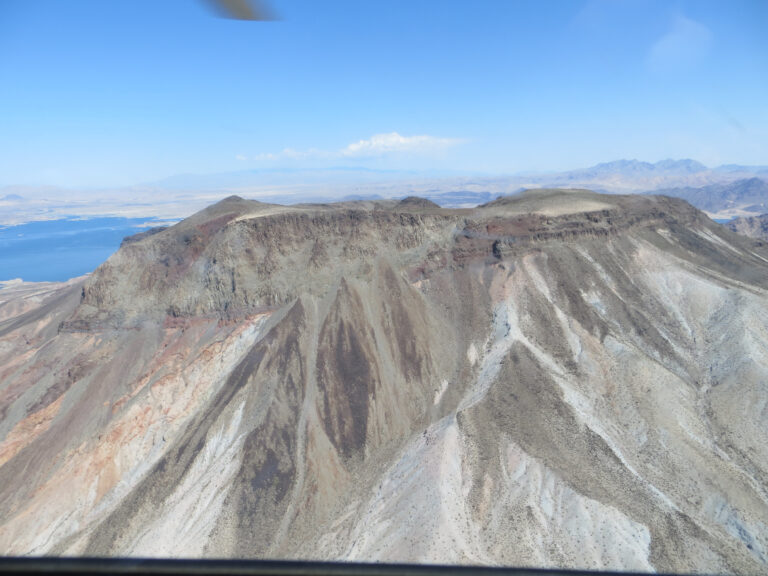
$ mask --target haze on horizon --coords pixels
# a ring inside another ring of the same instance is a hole
[[[763,33],[768,14],[766,2],[626,1],[595,0],[551,3],[498,1],[382,2],[271,0],[279,22],[243,22],[217,18],[205,3],[194,0],[98,2],[94,0],[0,1],[0,109],[4,110],[0,144],[0,185],[121,186],[154,181],[181,173],[205,174],[258,169],[326,169],[336,166],[381,170],[462,171],[491,174],[579,168],[622,157],[654,162],[666,158],[693,158],[706,164],[768,164],[768,41]]]

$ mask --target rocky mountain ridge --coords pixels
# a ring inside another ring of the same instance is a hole
[[[768,375],[768,255],[764,247],[715,223],[682,200],[661,197],[601,195],[585,191],[547,190],[501,199],[475,209],[447,210],[417,199],[285,207],[229,198],[168,229],[129,241],[91,276],[62,285],[10,285],[0,290],[0,545],[4,553],[341,559],[641,570],[757,573],[768,563],[768,438],[764,425]]]
[[[573,212],[556,204],[572,203],[586,192],[568,191],[568,201],[550,200],[560,192],[535,192],[513,197],[504,197],[474,209],[455,210],[443,209],[428,200],[361,202],[285,207],[230,197],[170,229],[158,231],[151,241],[143,241],[147,233],[127,238],[124,248],[100,268],[84,287],[81,306],[66,330],[95,318],[103,318],[104,311],[134,308],[136,317],[219,315],[231,317],[286,304],[303,292],[331,281],[324,276],[328,263],[368,267],[364,260],[385,249],[413,274],[437,257],[443,262],[471,259],[499,258],[502,251],[512,253],[549,240],[569,241],[584,237],[608,237],[635,227],[671,219],[693,223],[704,217],[680,200],[622,197],[623,207],[588,200],[584,205],[592,210]],[[536,203],[547,206],[540,211],[525,212]],[[137,274],[124,274],[125,269],[136,270]]]
[[[768,214],[762,214],[757,216],[743,217],[735,218],[726,224],[727,227],[737,233],[760,240],[768,241]]]
[[[659,190],[656,194],[664,194],[684,199],[701,210],[705,211],[716,218],[727,218],[760,214],[768,210],[768,181],[757,177],[739,179],[733,182],[713,184],[701,187],[687,187]]]

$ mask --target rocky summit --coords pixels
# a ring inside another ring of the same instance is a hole
[[[0,291],[0,551],[7,555],[68,555],[274,558],[476,564],[685,572],[765,573],[768,561],[768,248],[715,223],[684,201],[660,196],[599,195],[586,191],[542,190],[496,200],[473,209],[444,209],[425,199],[282,206],[230,197],[169,228],[129,239],[92,275],[60,284],[9,284]]]

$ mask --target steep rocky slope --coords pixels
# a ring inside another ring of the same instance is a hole
[[[448,210],[417,200],[282,207],[229,198],[164,231],[129,241],[91,276],[62,285],[10,286],[0,290],[0,550],[8,554],[58,554],[305,558],[756,573],[768,566],[768,252],[713,222],[681,200],[643,196],[603,196],[583,191],[539,191],[465,210]]]
[[[764,241],[768,240],[768,214],[762,214],[757,216],[743,217],[736,218],[726,223],[726,226],[735,232],[753,238]]]
[[[684,199],[696,207],[705,211],[714,218],[723,219],[738,217],[748,217],[766,213],[768,201],[768,181],[763,177],[751,177],[723,183],[714,183],[699,187],[682,187],[657,190],[651,193],[662,194]]]

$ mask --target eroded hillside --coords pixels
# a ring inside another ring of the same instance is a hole
[[[59,285],[6,287],[0,293],[0,550],[7,554],[59,554],[303,558],[752,573],[764,571],[768,562],[768,433],[764,424],[768,396],[768,252],[713,222],[684,202],[664,197],[599,195],[583,191],[541,191],[495,201],[477,209],[449,210],[418,200],[282,207],[231,197],[164,231],[129,241],[90,277]]]

